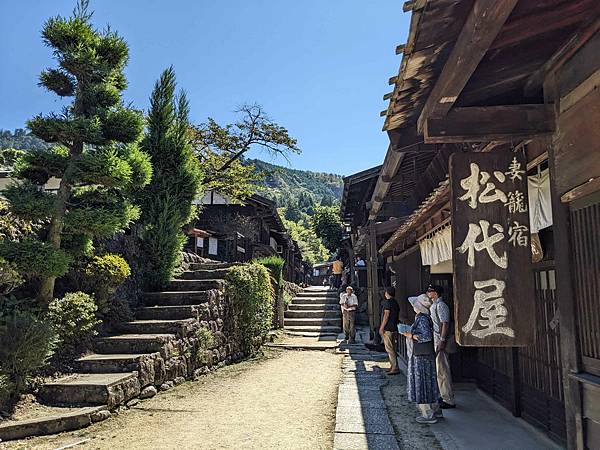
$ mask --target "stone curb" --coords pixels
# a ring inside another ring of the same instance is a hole
[[[67,431],[71,431],[87,427],[93,423],[106,419],[110,416],[107,405],[82,408],[69,413],[33,419],[18,421],[11,421],[7,423],[0,424],[0,441],[4,441],[20,439],[35,436],[55,434]],[[105,411],[109,414],[100,413]]]

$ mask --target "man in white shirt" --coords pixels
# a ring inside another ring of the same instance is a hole
[[[340,294],[340,299],[339,303],[341,308],[343,319],[343,328],[345,335],[345,340],[349,343],[355,343],[355,316],[358,305],[358,300],[351,286],[347,286],[346,291]]]
[[[447,345],[451,335],[450,322],[450,312],[448,307],[441,297],[443,290],[441,286],[434,285],[430,285],[427,290],[427,296],[432,300],[432,304],[430,308],[430,316],[433,324],[434,338],[434,343],[436,351],[436,366],[439,390],[441,398],[440,407],[443,409],[456,408],[453,390],[451,372]]]

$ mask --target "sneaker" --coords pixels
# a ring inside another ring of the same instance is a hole
[[[454,404],[450,404],[443,401],[441,401],[440,404],[439,403],[441,409],[451,409],[456,408],[456,405]]]
[[[417,416],[415,420],[419,423],[422,424],[433,424],[437,423],[437,419],[435,417],[429,418],[428,418],[421,416]]]

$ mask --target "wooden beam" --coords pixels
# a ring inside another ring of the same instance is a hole
[[[549,7],[539,10],[533,10],[531,14],[517,18],[506,23],[490,47],[490,49],[495,49],[505,47],[537,36],[546,33],[573,25],[586,19],[598,9],[597,0],[581,0],[579,1],[567,2],[559,7]]]
[[[560,199],[561,203],[569,203],[573,201],[583,197],[600,190],[600,176],[595,178],[591,178],[588,182],[578,186],[562,195]]]
[[[396,46],[395,53],[397,55],[399,55],[403,53],[405,48],[405,44],[401,44]]]
[[[385,101],[387,101],[391,99],[393,95],[393,92],[389,92],[389,93],[384,94],[383,99]]]
[[[373,226],[377,235],[388,234],[394,232],[406,219],[406,217],[399,218],[395,218],[388,220],[384,222],[377,223]]]
[[[419,132],[423,130],[427,119],[431,117],[442,117],[446,115],[456,101],[459,95],[498,34],[506,20],[519,0],[476,0],[450,55],[435,85],[424,106],[417,123]]]
[[[415,2],[411,0],[407,0],[409,1],[405,1],[403,5],[403,12],[407,12],[412,10]]]
[[[553,133],[555,129],[555,119],[553,105],[543,104],[529,105],[499,106],[454,108],[445,118],[429,118],[425,125],[425,143],[451,143],[470,142],[507,141],[537,137]]]
[[[580,48],[600,30],[600,16],[597,15],[593,16],[574,33],[568,41],[564,43],[544,65],[530,76],[525,85],[524,92],[526,96],[531,96],[535,91],[541,87],[544,80],[549,73],[557,70]]]

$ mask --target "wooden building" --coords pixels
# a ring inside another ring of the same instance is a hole
[[[203,234],[193,238],[195,242],[189,244],[202,256],[222,261],[233,262],[244,262],[261,257],[279,255],[286,261],[284,268],[284,279],[300,284],[306,282],[306,269],[297,243],[289,236],[277,211],[275,203],[259,195],[254,195],[246,200],[244,205],[233,204],[224,197],[215,192],[208,192],[197,202],[201,207],[201,212],[195,224],[195,229],[202,230]]]
[[[466,275],[455,270],[460,252],[456,245],[456,227],[462,216],[453,217],[458,195],[449,178],[464,153],[499,156],[512,152],[524,155],[522,176],[529,192],[521,207],[529,226],[525,234],[532,246],[531,260],[506,269],[508,276],[533,286],[532,295],[507,299],[508,308],[520,309],[528,319],[515,325],[528,336],[524,346],[511,346],[508,338],[499,346],[464,346],[451,358],[455,379],[475,379],[479,387],[512,412],[545,431],[550,437],[573,448],[600,448],[600,298],[596,291],[600,285],[600,3],[594,0],[416,0],[405,3],[405,10],[412,11],[408,42],[396,48],[402,56],[399,73],[390,79],[393,91],[383,97],[390,102],[383,114],[390,144],[376,180],[355,189],[349,179],[348,196],[361,202],[342,212],[348,224],[357,220],[354,246],[365,242],[372,252],[367,264],[374,264],[373,249],[379,257],[379,280],[369,279],[375,289],[387,280],[396,285],[403,320],[410,321],[414,318],[405,297],[420,292],[430,283],[441,284],[456,312],[473,298],[453,297],[454,287]],[[383,242],[370,231],[389,226],[394,230]],[[370,306],[375,327],[378,313],[375,301]],[[455,314],[457,335],[465,330]],[[479,180],[484,189],[491,175],[487,173]],[[500,179],[506,176],[492,172]]]

